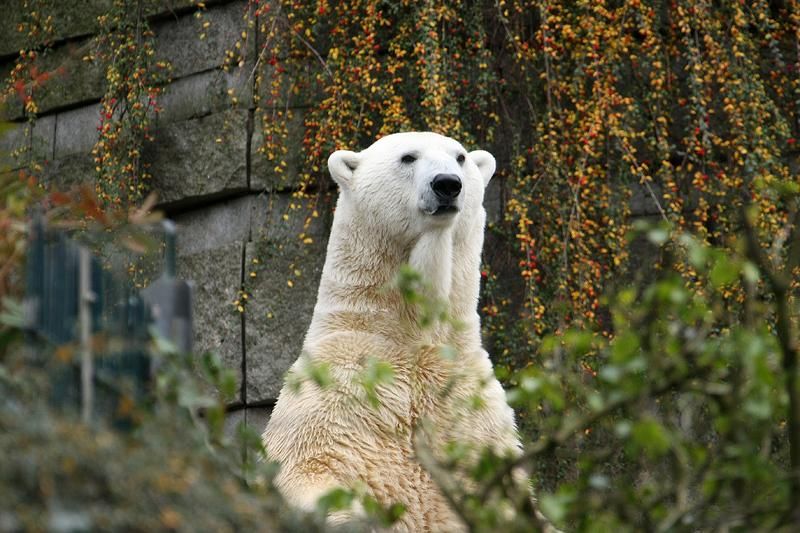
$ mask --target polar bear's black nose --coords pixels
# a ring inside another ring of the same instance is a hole
[[[460,178],[453,174],[438,174],[433,179],[431,183],[432,188],[438,198],[444,200],[450,200],[454,199],[459,195],[462,188],[462,184]]]

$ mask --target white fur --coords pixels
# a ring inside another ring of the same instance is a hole
[[[335,384],[325,389],[307,381],[297,391],[288,385],[283,388],[263,437],[269,458],[282,463],[276,484],[291,503],[309,509],[321,494],[337,486],[363,487],[383,504],[402,503],[407,511],[393,529],[399,531],[459,531],[464,528],[427,472],[415,459],[417,445],[427,446],[435,457],[442,458],[447,443],[456,440],[479,448],[489,446],[499,453],[518,453],[519,445],[513,414],[480,341],[480,325],[477,313],[480,259],[484,224],[483,191],[494,171],[494,158],[485,151],[467,153],[457,141],[431,133],[406,133],[387,136],[361,152],[337,151],[329,157],[329,169],[340,190],[315,309],[301,356],[289,373],[303,376],[311,364],[327,364]],[[401,265],[411,263],[434,289],[434,297],[449,301],[453,316],[466,325],[464,329],[441,326],[433,334],[419,329],[414,311],[396,291],[387,289]],[[464,185],[457,201],[461,211],[454,215],[433,216],[432,177],[442,173],[457,175]],[[374,357],[393,367],[394,382],[377,387],[378,407],[371,405],[360,379]],[[340,523],[357,518],[355,509],[331,516],[332,522]],[[442,345],[454,346],[458,355],[453,359],[442,356]],[[414,163],[402,163],[402,155],[415,154]],[[476,409],[472,400],[478,395],[484,407]]]

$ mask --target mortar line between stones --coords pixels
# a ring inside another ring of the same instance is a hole
[[[255,95],[256,77],[254,74],[252,83],[251,100],[247,110],[246,133],[245,160],[246,183],[247,189],[251,189],[252,155],[252,147],[254,127],[255,105]],[[241,355],[242,359],[241,368],[242,380],[240,392],[240,396],[245,408],[245,424],[248,403],[247,392],[248,385],[247,366],[246,333],[246,313],[241,313]],[[240,273],[241,277],[241,290],[244,291],[247,244],[252,238],[252,207],[248,212],[248,234],[242,245],[242,253]],[[258,43],[258,23],[256,23],[254,41]],[[248,9],[252,12],[254,8],[251,4]]]
[[[248,189],[251,189],[252,165],[252,145],[254,133],[255,113],[256,108],[255,101],[256,101],[257,73],[253,72],[251,84],[251,93],[247,111],[246,134],[246,181]],[[255,15],[255,26],[253,34],[253,51],[254,57],[258,58],[258,42],[260,38],[258,18],[255,11],[255,6],[252,4],[248,7],[249,13],[248,18]]]
[[[240,313],[240,329],[241,351],[241,374],[242,378],[240,390],[240,398],[245,407],[247,406],[247,361],[246,340],[245,336],[246,328],[245,312]],[[242,243],[240,269],[240,292],[245,290],[244,282],[245,276],[246,254],[246,249],[247,241],[243,239]]]

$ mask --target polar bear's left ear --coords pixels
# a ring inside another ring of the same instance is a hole
[[[484,187],[486,187],[494,174],[496,169],[496,162],[494,156],[488,152],[483,150],[476,150],[469,153],[469,156],[479,169],[484,183]]]
[[[328,168],[332,177],[340,187],[350,187],[352,183],[352,178],[360,160],[359,154],[351,151],[343,150],[339,150],[331,154],[328,160]]]

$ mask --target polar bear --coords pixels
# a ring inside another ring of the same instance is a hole
[[[477,309],[480,257],[485,216],[482,205],[483,191],[495,170],[495,159],[486,151],[467,152],[457,141],[428,131],[387,135],[359,153],[340,150],[330,156],[327,167],[340,189],[315,308],[301,356],[291,368],[263,436],[267,457],[282,465],[274,482],[290,503],[310,511],[322,495],[337,487],[363,489],[384,505],[399,503],[407,509],[392,529],[399,531],[459,531],[465,528],[427,469],[419,462],[420,445],[440,459],[446,446],[454,441],[490,448],[501,454],[518,454],[520,446],[513,415],[481,344]],[[419,327],[415,308],[390,286],[404,263],[420,272],[435,298],[449,302],[453,317],[464,326],[442,325],[427,329]],[[370,402],[362,381],[365,372],[375,359],[392,368],[393,380],[376,388],[377,402]],[[310,374],[322,364],[329,370],[332,383],[301,382],[293,378]],[[358,508],[331,516],[333,523],[357,518]],[[442,346],[453,346],[455,357],[445,356]]]

